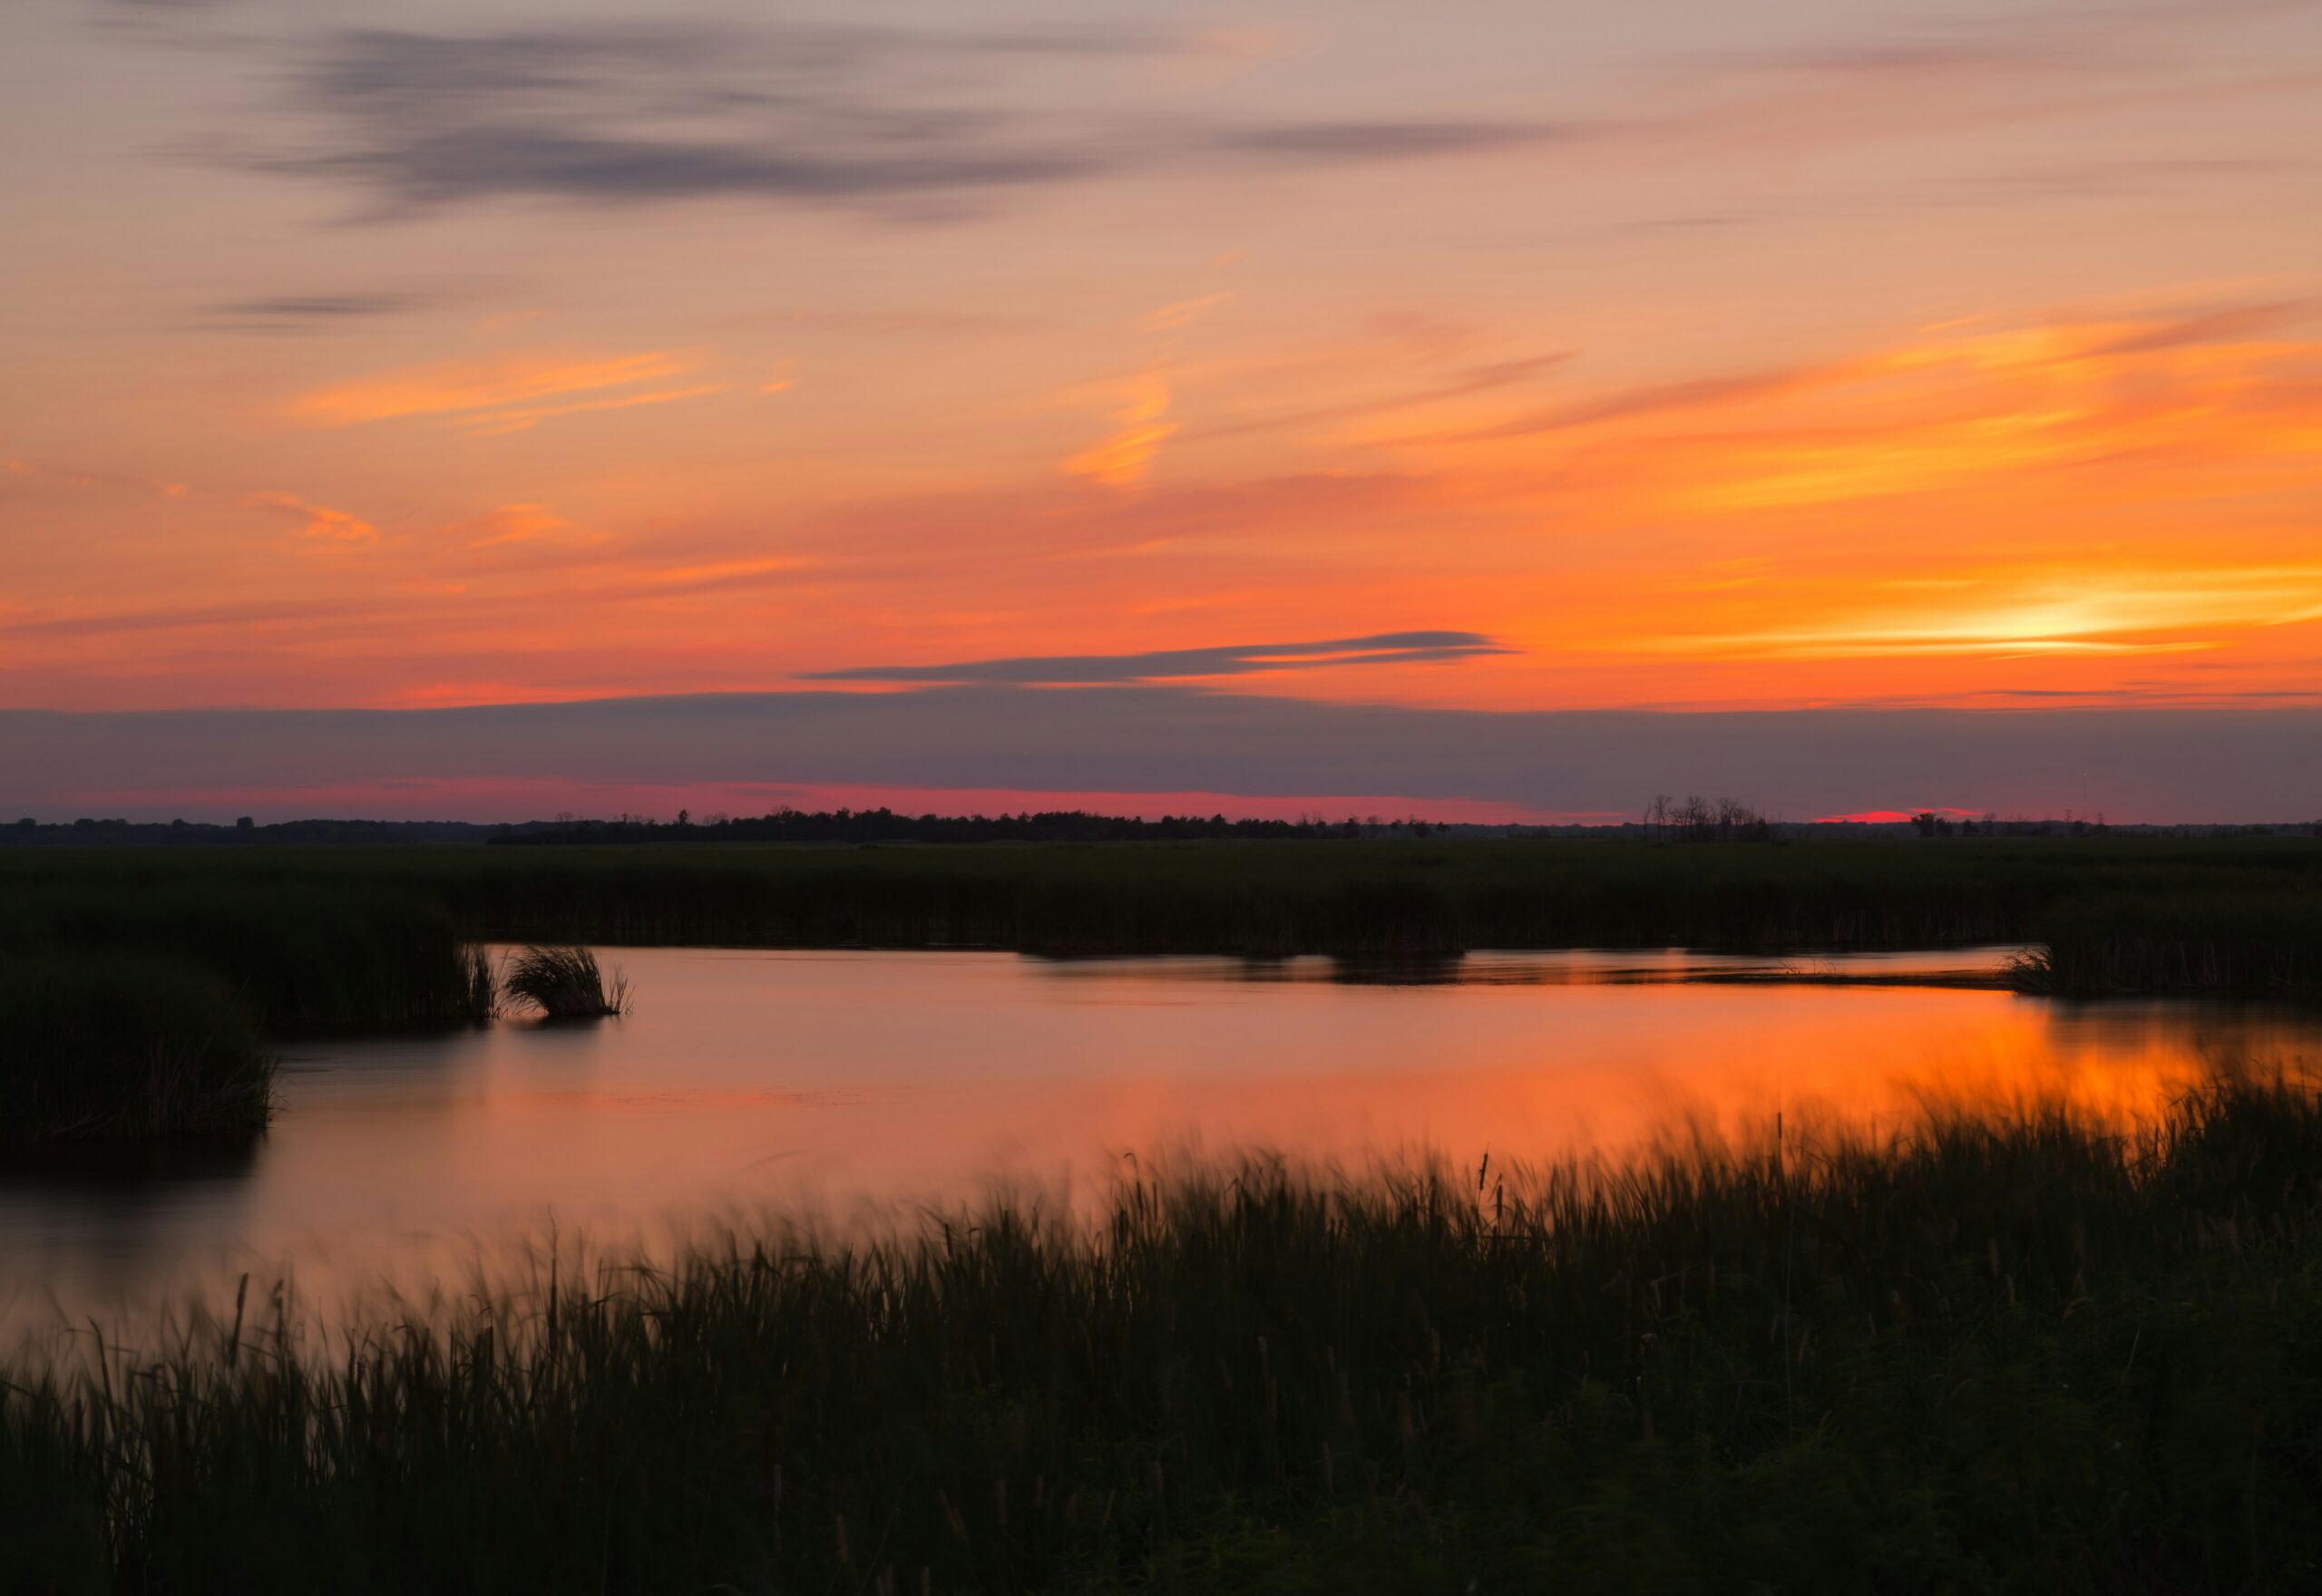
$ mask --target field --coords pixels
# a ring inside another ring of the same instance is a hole
[[[265,1292],[129,1347],[119,1329],[9,1373],[0,1389],[0,1536],[16,1587],[35,1590],[1185,1591],[2309,1591],[2322,1567],[2322,1107],[2303,1083],[2221,1080],[2139,1129],[2030,1109],[1996,1122],[1936,1117],[1881,1142],[1676,1145],[1639,1167],[1316,1173],[1258,1161],[1125,1185],[1092,1227],[1021,1195],[853,1241],[765,1222],[654,1268],[537,1257],[494,1285],[434,1304],[386,1304],[338,1341],[286,1323]]]
[[[299,890],[332,901],[376,892],[435,905],[466,938],[580,943],[998,948],[1040,953],[1429,954],[1483,948],[1683,946],[1753,951],[1823,950],[2035,939],[2058,910],[2102,899],[2311,904],[2322,891],[2322,838],[2095,839],[1663,845],[1567,841],[1439,841],[1039,845],[236,848],[0,851],[0,894],[180,891],[208,903]]]

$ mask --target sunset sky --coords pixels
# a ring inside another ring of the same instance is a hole
[[[411,708],[702,693],[1054,693],[1098,686],[1465,711],[2279,707],[2322,701],[2322,10],[2288,0],[2104,5],[1645,0],[1624,4],[691,5],[253,0],[11,0],[0,15],[0,707],[65,711]],[[2045,803],[1991,785],[1859,802]],[[1146,788],[1212,791],[1192,749]]]

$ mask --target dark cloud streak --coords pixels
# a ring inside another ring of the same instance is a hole
[[[1390,633],[1354,637],[1284,643],[1224,646],[1115,655],[1014,657],[920,666],[883,665],[808,673],[802,679],[823,681],[1034,686],[1123,684],[1236,676],[1285,669],[1447,661],[1511,652],[1480,633],[1438,630]]]
[[[390,217],[488,200],[530,199],[610,205],[723,196],[807,203],[954,209],[1000,190],[1076,182],[1134,170],[1210,170],[1236,164],[1330,166],[1489,153],[1562,136],[1550,125],[1503,120],[1321,121],[1252,126],[1156,125],[1098,112],[1041,114],[1015,109],[1008,73],[1031,64],[1048,73],[1088,72],[1105,62],[1198,53],[1196,40],[1127,28],[908,34],[863,27],[795,24],[755,32],[682,24],[587,24],[463,34],[366,29],[328,34],[302,52],[292,73],[295,102],[314,130],[296,146],[246,157],[259,169],[335,180],[369,196]]]

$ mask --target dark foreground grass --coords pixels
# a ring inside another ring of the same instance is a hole
[[[63,1139],[137,1136],[242,1137],[263,1127],[269,1109],[274,1063],[260,1048],[244,1008],[212,978],[194,968],[132,957],[102,960],[13,959],[0,965],[0,1144]]]
[[[387,1311],[328,1348],[278,1329],[256,1308],[64,1373],[16,1370],[0,1398],[0,1537],[16,1588],[55,1591],[2297,1591],[2322,1576],[2322,1112],[2303,1086],[2224,1083],[2126,1137],[2049,1112],[1995,1124],[1940,1119],[1888,1142],[1738,1152],[1694,1145],[1630,1170],[1312,1179],[1267,1163],[1126,1187],[1092,1229],[1025,1201],[852,1246],[774,1228],[689,1252],[667,1270],[535,1267],[530,1280],[430,1311]]]

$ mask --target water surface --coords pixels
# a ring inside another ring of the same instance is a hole
[[[639,995],[630,1017],[580,1027],[511,1021],[449,1035],[291,1047],[274,1128],[252,1148],[229,1152],[62,1149],[0,1172],[0,1324],[124,1312],[172,1293],[289,1269],[311,1299],[375,1277],[456,1273],[462,1257],[548,1225],[617,1241],[765,1204],[961,1197],[999,1176],[1095,1191],[1125,1160],[1254,1145],[1342,1161],[1425,1147],[1466,1163],[1621,1152],[1689,1119],[1732,1127],[1900,1114],[1928,1093],[1982,1103],[2046,1093],[2110,1108],[2148,1105],[2216,1059],[2322,1060],[2322,1021],[2274,1011],[2165,1003],[2064,1006],[1996,991],[1906,985],[1789,985],[1760,979],[1786,972],[1940,981],[1990,972],[2007,950],[1853,957],[1800,967],[1673,952],[1487,954],[1419,967],[1185,958],[1051,962],[1007,954],[649,949],[610,950]]]

